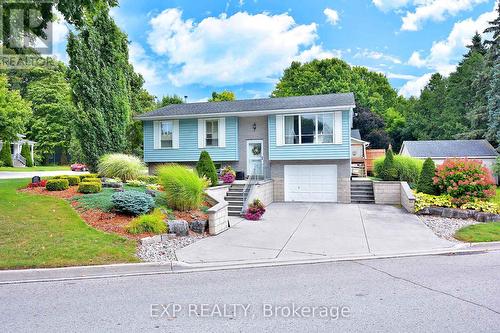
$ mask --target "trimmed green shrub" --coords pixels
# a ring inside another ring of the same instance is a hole
[[[105,177],[110,178],[119,178],[124,182],[128,180],[137,179],[138,176],[142,174],[144,166],[142,162],[138,157],[130,155],[122,154],[106,154],[100,158],[98,165],[98,170],[99,174]]]
[[[99,178],[94,178],[86,177],[82,179],[81,182],[101,182],[101,179]]]
[[[3,143],[2,148],[0,152],[0,159],[3,163],[4,166],[9,167],[13,167],[12,155],[11,154],[10,144],[6,143]]]
[[[69,186],[75,186],[79,184],[80,182],[80,177],[78,176],[59,176],[59,178],[53,178],[56,179],[67,179],[69,183]]]
[[[155,209],[152,213],[146,215],[142,215],[135,218],[130,223],[126,228],[127,231],[132,234],[138,234],[148,232],[159,234],[168,232],[168,227],[164,220],[166,216],[159,209]]]
[[[94,173],[90,173],[88,174],[84,174],[77,176],[81,178],[80,179],[82,182],[84,178],[98,178],[98,174]]]
[[[138,180],[128,180],[127,179],[126,184],[132,187],[145,187],[146,185],[146,183],[142,181]]]
[[[424,163],[418,181],[416,191],[420,192],[433,195],[437,193],[434,183],[433,179],[435,175],[435,163],[431,158],[427,158]]]
[[[181,211],[185,211],[198,208],[203,200],[203,191],[206,186],[206,182],[193,171],[181,165],[172,164],[172,165],[161,167],[158,172],[160,183],[163,186],[166,199],[170,208]]]
[[[137,180],[145,182],[147,184],[158,184],[158,177],[153,175],[141,175],[137,177]]]
[[[65,190],[69,188],[69,183],[67,179],[50,179],[52,180],[48,180],[46,184],[46,189],[49,191],[60,191]]]
[[[29,145],[25,143],[25,144],[22,145],[21,152],[21,156],[23,156],[25,158],[26,162],[26,167],[33,167],[33,160],[31,157],[31,153]]]
[[[78,192],[86,194],[95,193],[101,192],[102,188],[102,186],[101,182],[91,182],[83,181],[85,182],[81,182],[78,187]]]
[[[196,166],[196,170],[199,176],[201,177],[205,177],[211,182],[211,186],[215,186],[218,185],[218,177],[216,169],[214,164],[208,152],[206,151],[202,151],[198,162]]]
[[[130,215],[140,215],[145,214],[151,211],[154,206],[154,201],[152,197],[146,193],[132,190],[132,191],[121,192],[117,192],[112,195],[112,199],[113,205],[115,210],[122,213]]]
[[[421,160],[407,156],[397,155],[393,155],[393,164],[396,171],[396,177],[392,180],[406,181],[411,185],[417,183],[422,167],[423,163]],[[381,175],[385,158],[383,157],[375,160],[374,165],[374,172],[376,176],[382,179]]]
[[[393,153],[391,148],[389,148],[386,154],[381,167],[377,176],[383,180],[388,181],[398,180],[398,173],[396,168],[395,167],[394,162],[394,158]]]

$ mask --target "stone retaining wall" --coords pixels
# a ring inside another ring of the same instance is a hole
[[[464,219],[471,218],[480,222],[500,222],[500,215],[498,214],[489,213],[481,212],[473,210],[467,210],[455,208],[435,207],[427,207],[417,212],[417,214],[424,215],[432,215],[444,217],[449,218],[459,218]]]
[[[255,199],[259,199],[266,207],[273,202],[274,194],[274,187],[273,180],[265,180],[259,182],[255,185],[253,187],[248,197],[247,203],[251,203]]]
[[[415,197],[412,191],[409,186],[406,182],[394,181],[373,181],[373,186],[375,202],[377,204],[383,204],[402,205],[409,213],[414,213],[415,209]]]
[[[415,212],[415,203],[416,199],[412,191],[407,182],[401,182],[401,204],[408,212],[413,213]]]
[[[228,207],[228,203],[224,199],[231,185],[223,185],[206,189],[205,192],[207,194],[207,198],[214,206],[208,209],[207,215],[208,213],[209,233],[211,235],[216,235],[228,229],[229,225]]]
[[[375,204],[401,204],[401,182],[397,181],[373,181],[373,188],[375,200]]]

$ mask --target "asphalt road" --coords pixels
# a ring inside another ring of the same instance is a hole
[[[498,332],[500,327],[500,251],[480,254],[385,259],[220,271],[171,274],[57,282],[46,282],[0,285],[0,332],[126,332],[149,331],[155,332],[288,331],[314,332],[319,331],[444,332]]]

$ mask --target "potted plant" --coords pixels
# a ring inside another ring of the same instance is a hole
[[[227,166],[222,170],[220,179],[225,183],[223,184],[230,184],[234,182],[236,178],[236,173],[234,169],[230,166]]]
[[[254,199],[253,201],[248,207],[244,215],[244,217],[248,220],[254,220],[252,221],[260,220],[266,210],[263,203],[258,199]]]

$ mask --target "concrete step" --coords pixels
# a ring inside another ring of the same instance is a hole
[[[243,201],[243,196],[237,195],[229,195],[225,197],[225,201]]]
[[[228,212],[228,216],[241,216],[241,212]]]
[[[351,196],[356,195],[365,195],[374,196],[374,193],[369,191],[351,191]]]
[[[236,194],[242,194],[244,193],[242,189],[241,191],[239,190],[232,190],[232,189],[228,191],[227,194],[227,195]]]
[[[243,205],[243,200],[229,199],[231,200],[226,199],[226,200],[229,204],[229,206],[234,206],[232,205],[241,206]]]

